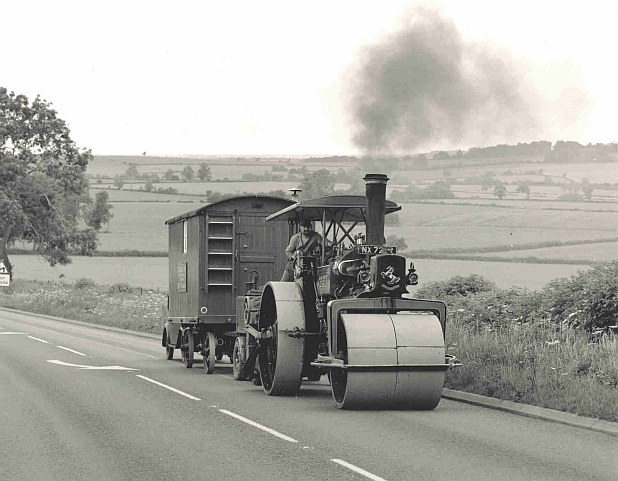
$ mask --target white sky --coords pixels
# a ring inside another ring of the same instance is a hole
[[[130,1],[0,0],[0,85],[33,99],[37,94],[52,102],[60,117],[67,121],[78,146],[92,149],[94,154],[188,154],[259,155],[278,154],[349,155],[360,154],[352,145],[350,127],[342,100],[345,78],[363,46],[376,42],[396,29],[406,9],[419,4],[441,6],[443,14],[455,21],[465,39],[482,41],[510,51],[530,74],[528,79],[555,108],[551,115],[561,117],[560,127],[549,122],[538,137],[519,141],[568,140],[605,143],[618,141],[618,67],[617,54],[618,3],[614,0],[560,1],[358,1],[341,0],[301,2],[285,1]],[[557,101],[572,78],[585,85],[591,102],[588,116],[571,123],[563,120],[573,107]],[[465,148],[469,145],[436,145],[432,148]]]

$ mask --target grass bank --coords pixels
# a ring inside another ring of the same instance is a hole
[[[0,293],[0,306],[36,313],[54,316],[96,324],[151,333],[160,334],[166,318],[167,302],[167,295],[151,290],[132,288],[127,284],[122,283],[105,286],[98,285],[88,279],[80,279],[74,283],[29,281],[14,281]]]
[[[551,284],[542,292],[529,292],[521,289],[501,290],[480,276],[469,276],[431,284],[415,293],[418,297],[443,299],[447,304],[449,312],[447,332],[448,352],[462,360],[463,366],[447,372],[446,387],[502,399],[525,403],[609,421],[618,422],[618,343],[611,327],[617,321],[613,310],[608,317],[590,325],[589,308],[594,313],[595,306],[606,305],[616,310],[616,286],[618,279],[611,285],[617,263],[608,263],[611,267],[593,270],[570,280],[563,279]],[[166,295],[151,291],[132,288],[126,284],[114,284],[108,287],[97,285],[89,279],[81,279],[72,284],[52,282],[15,281],[0,294],[0,306],[144,332],[160,334],[166,318]]]

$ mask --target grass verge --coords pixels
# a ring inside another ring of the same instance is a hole
[[[568,327],[557,331],[548,325],[531,325],[513,324],[511,328],[498,330],[484,329],[475,332],[467,323],[459,322],[455,319],[450,321],[447,330],[448,350],[462,361],[462,367],[447,371],[446,387],[505,400],[513,401],[610,421],[618,422],[618,351],[616,335],[608,334],[591,343],[588,334]]]
[[[109,286],[101,286],[88,279],[80,279],[73,284],[65,283],[16,280],[0,294],[0,306],[15,309],[102,325],[151,333],[161,334],[166,317],[167,296],[152,290],[134,289],[123,283]]]

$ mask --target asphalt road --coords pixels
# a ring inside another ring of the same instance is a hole
[[[159,341],[127,333],[113,332],[0,310],[0,480],[150,480],[190,479],[211,480],[306,480],[326,479],[349,480],[560,480],[616,480],[618,473],[616,437],[443,399],[436,410],[428,412],[400,411],[337,411],[326,382],[306,383],[297,396],[285,398],[269,397],[251,383],[234,381],[226,357],[213,375],[204,375],[201,362],[187,370],[179,360],[167,361]]]

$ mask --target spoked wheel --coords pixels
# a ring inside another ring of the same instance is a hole
[[[193,329],[189,328],[182,331],[182,340],[181,345],[182,359],[184,364],[186,368],[192,368],[194,360],[194,350],[195,346],[194,341]]]
[[[263,337],[261,341],[261,352],[257,359],[263,389],[269,395],[286,395],[295,394],[300,389],[303,363],[303,355],[305,348],[305,339],[287,337],[287,331],[306,328],[301,289],[296,283],[279,282],[267,283],[263,292],[260,310],[260,330],[268,332],[270,337]]]
[[[233,372],[233,376],[235,380],[242,381],[246,381],[248,377],[240,375],[245,366],[245,363],[241,361],[241,343],[240,338],[236,338],[233,348],[232,356]]]
[[[214,373],[215,367],[215,360],[216,340],[215,336],[213,332],[207,332],[204,338],[202,355],[203,355],[204,372],[207,374],[210,374]]]
[[[175,346],[171,344],[171,341],[169,333],[167,333],[166,348],[166,359],[168,360],[172,360],[174,355]]]
[[[259,356],[260,371],[260,375],[264,391],[268,394],[277,394],[272,392],[274,383],[275,373],[277,365],[278,330],[278,323],[275,321],[270,330],[272,337],[267,341],[262,341],[265,346],[264,353]]]

